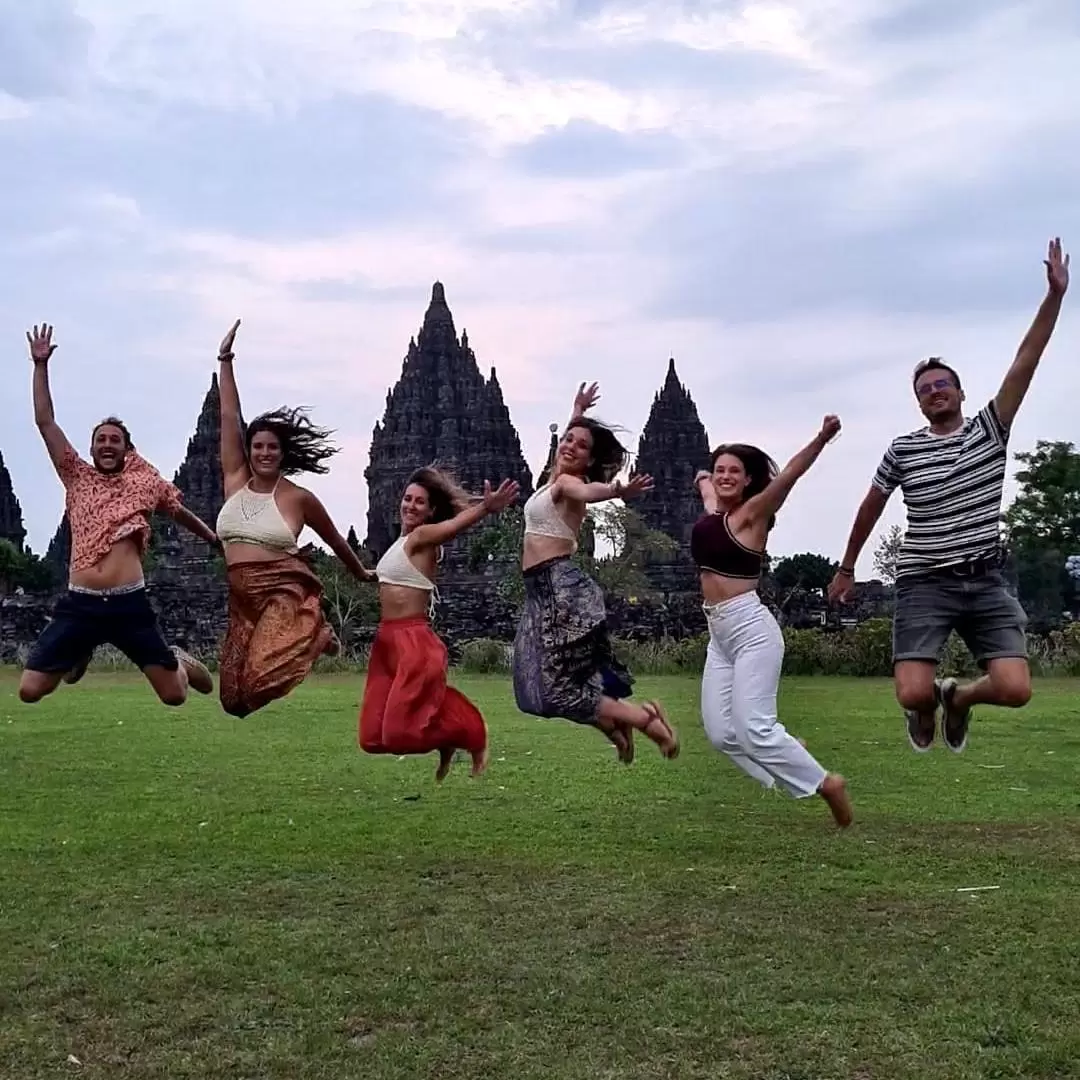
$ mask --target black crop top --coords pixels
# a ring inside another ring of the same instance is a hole
[[[761,575],[764,553],[752,551],[736,539],[728,526],[727,513],[707,513],[698,519],[692,530],[690,546],[692,558],[699,570],[707,570],[725,577],[757,580]]]

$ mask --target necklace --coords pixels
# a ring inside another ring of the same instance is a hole
[[[252,492],[246,485],[240,492],[239,504],[242,516],[247,521],[252,521],[263,513],[273,496],[273,492],[267,493],[260,493]],[[256,497],[254,503],[248,501],[248,495]]]

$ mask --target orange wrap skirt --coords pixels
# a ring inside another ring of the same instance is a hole
[[[420,754],[452,748],[477,754],[487,746],[487,731],[481,712],[461,692],[447,685],[448,653],[445,645],[432,629],[425,616],[380,621],[372,646],[359,722],[359,746],[367,753]]]
[[[307,676],[318,657],[324,652],[334,634],[322,611],[323,583],[302,558],[291,556],[275,561],[238,563],[228,567],[228,628],[220,655],[219,690],[222,707],[228,714],[242,718],[292,691]]]

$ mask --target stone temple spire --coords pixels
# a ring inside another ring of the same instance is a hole
[[[480,492],[485,479],[497,484],[507,477],[520,482],[523,500],[532,492],[532,479],[494,371],[485,381],[466,335],[459,341],[441,282],[435,282],[419,335],[410,342],[399,379],[387,396],[385,413],[373,430],[369,464],[365,472],[369,492],[368,527],[365,547],[377,558],[391,545],[399,532],[399,509],[401,494],[409,475],[420,466],[437,463],[450,469],[467,489]]]
[[[0,453],[0,539],[9,540],[20,554],[24,548],[26,533],[20,504],[14,492],[12,480]]]
[[[649,528],[660,531],[679,542],[680,550],[672,559],[689,567],[688,557],[689,537],[694,522],[701,511],[700,500],[693,488],[693,479],[698,470],[707,467],[710,450],[707,433],[699,417],[695,403],[677,375],[674,359],[670,359],[664,383],[656,395],[638,445],[635,470],[653,475],[656,488],[634,505]]]
[[[173,481],[183,494],[185,506],[213,527],[224,500],[224,493],[220,454],[220,433],[221,417],[220,396],[217,374],[214,373],[196,422],[195,430],[188,443],[185,457],[174,477]]]

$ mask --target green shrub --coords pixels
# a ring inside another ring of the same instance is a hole
[[[505,642],[486,638],[478,638],[467,641],[462,645],[460,657],[457,667],[462,671],[474,674],[506,673],[510,671],[512,646]]]

